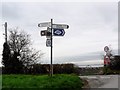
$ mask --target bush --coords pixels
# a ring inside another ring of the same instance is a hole
[[[112,59],[109,67],[111,68],[109,69],[116,70],[120,70],[120,56],[118,55],[117,55],[113,57],[115,58],[113,59]]]
[[[34,65],[30,65],[29,67],[23,67],[23,72],[20,74],[49,74],[50,72],[50,64],[32,64]],[[79,74],[79,70],[78,67],[75,67],[74,64],[54,64],[53,67],[53,73],[56,74],[70,74],[74,73],[75,74]],[[6,74],[4,72],[4,66],[2,72],[4,73],[2,74]]]
[[[74,73],[74,65],[72,64],[54,64],[53,67],[53,73],[56,74],[69,74]],[[36,74],[49,74],[50,68],[50,64],[34,64],[34,66],[33,64],[29,70],[29,73]]]

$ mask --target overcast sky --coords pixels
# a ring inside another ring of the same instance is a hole
[[[104,56],[104,48],[106,45],[110,47],[113,51],[114,54],[117,54],[118,46],[118,3],[116,2],[3,2],[1,7],[0,8],[2,8],[2,17],[2,24],[4,24],[4,22],[8,22],[8,29],[18,27],[26,32],[31,35],[31,39],[33,44],[33,47],[37,49],[37,50],[41,50],[44,54],[44,56],[41,60],[42,63],[50,63],[50,48],[46,46],[46,37],[41,37],[40,35],[40,31],[47,28],[41,28],[37,26],[39,23],[46,22],[50,22],[51,17],[53,19],[53,23],[58,24],[67,24],[69,25],[69,29],[65,29],[65,35],[62,37],[53,37],[54,39],[53,50],[54,59],[54,63],[66,63],[71,62],[79,64],[90,64],[95,63],[99,64],[103,63],[102,56],[103,54]],[[4,41],[4,35],[3,37],[4,30],[4,26],[2,26],[0,32],[0,54],[2,54],[2,50]],[[1,56],[0,59],[2,58]]]

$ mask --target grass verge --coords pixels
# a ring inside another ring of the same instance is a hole
[[[4,90],[8,90],[12,88],[12,90],[15,89],[15,90],[18,89],[23,90],[23,89],[27,90],[25,89],[29,90],[28,89],[34,90],[32,89],[36,90],[35,89],[37,90],[42,89],[59,89],[61,90],[63,88],[68,88],[70,90],[70,89],[73,90],[73,89],[75,90],[79,89],[80,90],[83,84],[81,79],[78,76],[70,74],[71,75],[63,74],[55,74],[57,75],[53,75],[53,77],[51,77],[47,75],[2,75],[2,87]]]

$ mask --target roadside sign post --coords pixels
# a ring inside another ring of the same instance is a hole
[[[68,29],[70,27],[68,25],[64,24],[53,24],[53,28],[56,29]]]
[[[53,48],[52,50],[53,46],[52,44],[53,38],[52,39],[53,34],[52,36],[52,31],[53,25],[52,27],[53,21],[53,19],[51,19],[51,64],[50,68],[51,78],[53,74],[53,66],[52,62],[53,56],[52,58],[53,54],[52,56],[53,50]]]
[[[64,29],[68,29],[70,27],[68,25],[64,24],[53,24],[53,19],[51,19],[51,22],[47,22],[41,23],[38,24],[38,27],[47,27],[47,30],[44,30],[40,32],[41,36],[46,36],[47,40],[46,41],[46,45],[47,47],[51,47],[51,58],[50,71],[50,75],[52,78],[53,74],[53,36],[64,36],[65,32]]]
[[[38,27],[50,27],[51,26],[51,22],[45,22],[44,23],[40,23],[39,22]]]
[[[104,69],[105,69],[104,73],[107,74],[108,68],[108,67],[110,64],[111,63],[110,58],[110,53],[111,55],[110,50],[108,46],[105,46],[104,49],[105,53],[106,53],[104,57]]]
[[[105,46],[104,49],[105,52],[108,52],[109,51],[109,47],[107,46]]]
[[[64,29],[53,29],[53,35],[56,36],[64,36],[65,32]]]
[[[51,47],[51,39],[47,39],[46,41],[46,45],[47,47]]]

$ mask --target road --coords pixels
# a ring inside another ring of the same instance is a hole
[[[80,78],[81,78],[88,81],[88,85],[84,87],[87,88],[119,88],[120,85],[117,84],[120,84],[120,83],[118,83],[120,79],[120,75],[92,75],[88,76],[80,76]]]

